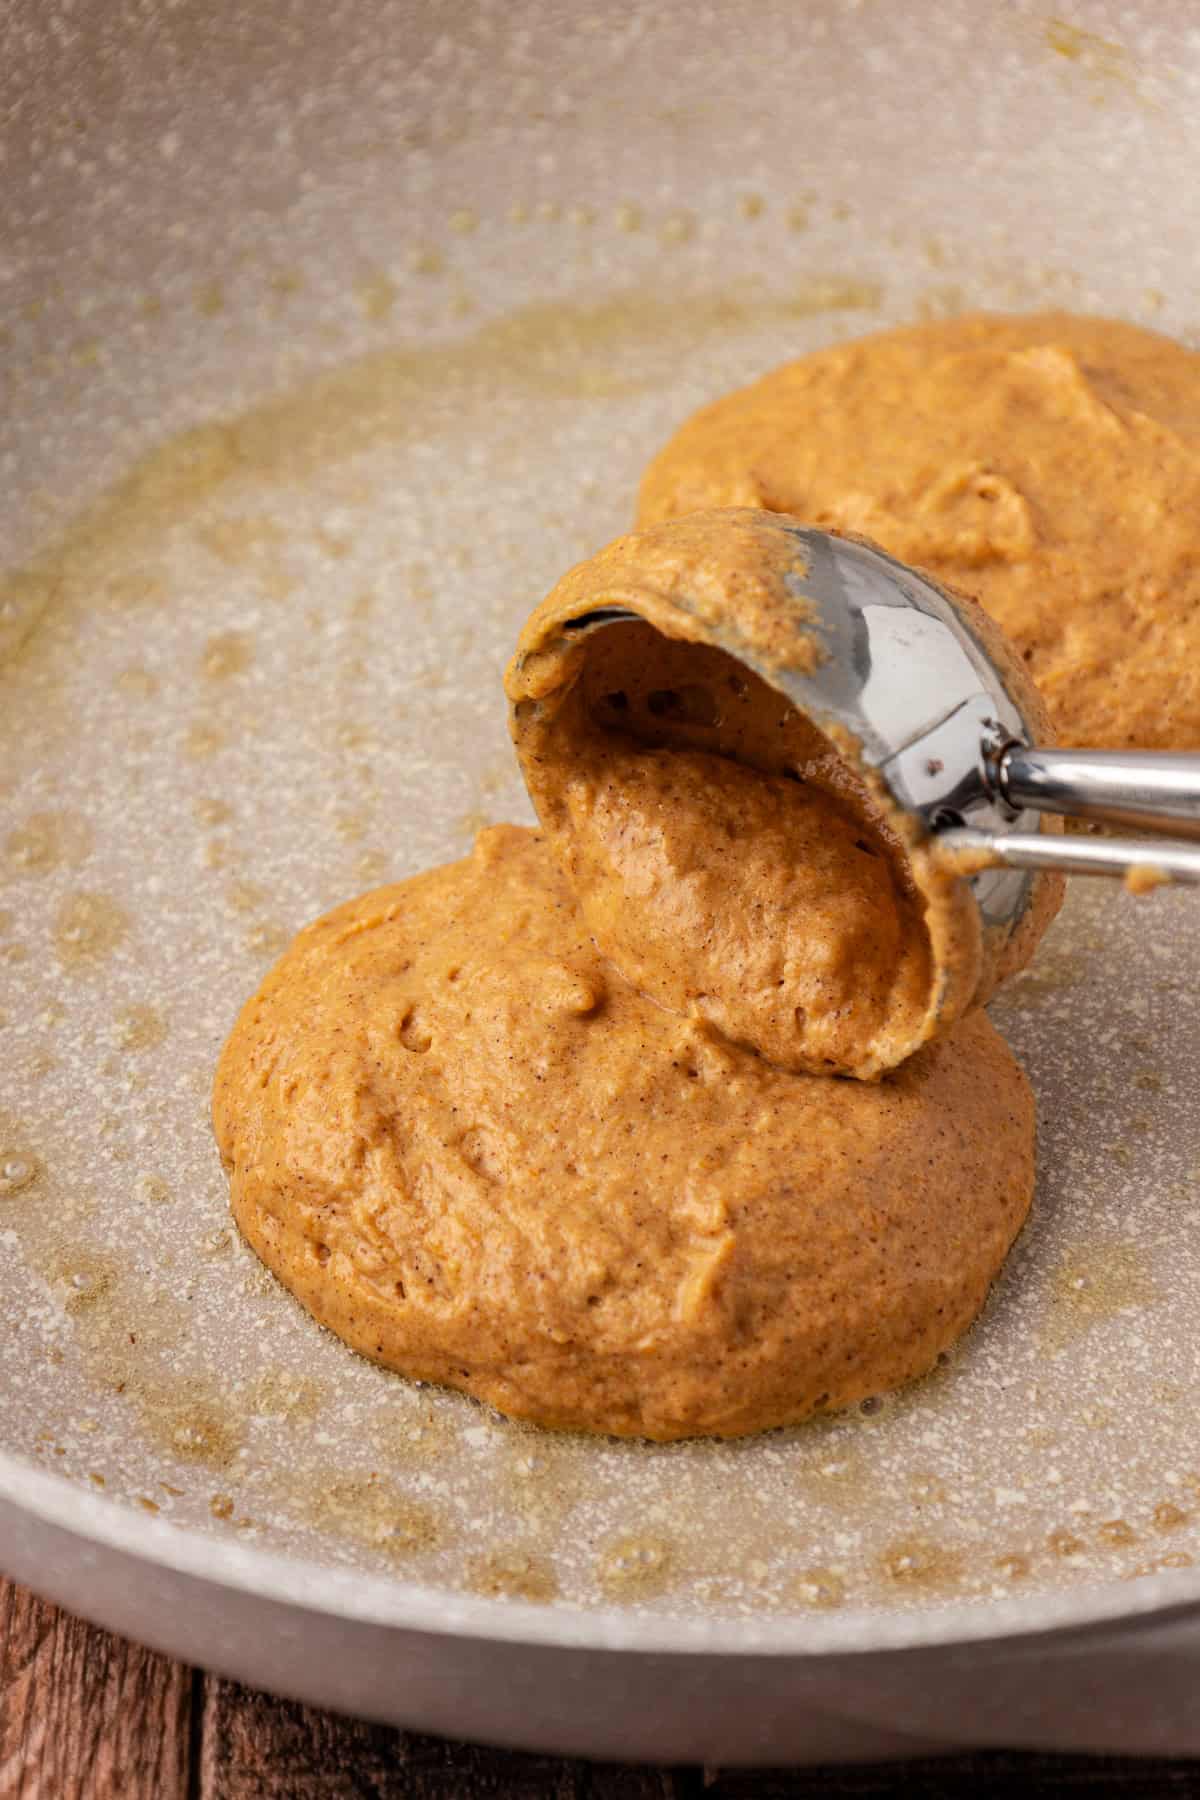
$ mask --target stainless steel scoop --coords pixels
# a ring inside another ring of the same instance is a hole
[[[1200,850],[1157,839],[1065,836],[1041,831],[1041,814],[1164,830],[1169,839],[1200,838],[1200,754],[1039,748],[1020,705],[959,607],[935,583],[873,546],[790,524],[807,573],[786,576],[788,590],[804,604],[804,630],[815,633],[826,651],[809,673],[766,666],[739,645],[736,653],[836,740],[847,732],[859,744],[863,764],[879,772],[898,805],[920,817],[945,846],[994,859],[970,877],[985,921],[1001,926],[1020,916],[1027,902],[1030,870],[1146,877],[1147,882],[1200,883]],[[634,617],[623,608],[591,610],[566,623],[575,632]]]

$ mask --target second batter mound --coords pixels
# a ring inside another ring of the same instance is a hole
[[[1200,354],[1157,334],[1117,320],[1050,313],[1015,317],[979,314],[875,334],[805,356],[710,404],[687,421],[645,472],[639,518],[647,523],[718,505],[758,506],[868,535],[894,554],[977,598],[1016,642],[1066,744],[1191,749],[1200,737]]]

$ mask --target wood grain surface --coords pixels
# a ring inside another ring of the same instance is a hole
[[[890,1765],[762,1771],[605,1765],[504,1751],[415,1735],[310,1709],[180,1665],[92,1627],[0,1580],[0,1800],[508,1800],[846,1800],[1035,1800],[1082,1795],[1135,1800],[1177,1800],[1200,1795],[1200,1762],[1124,1761],[1116,1758],[1048,1757],[999,1752]]]

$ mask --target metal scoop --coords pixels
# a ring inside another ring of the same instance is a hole
[[[991,860],[970,878],[984,920],[1002,926],[1020,915],[1028,898],[1029,871],[1046,870],[1142,878],[1148,887],[1163,882],[1200,883],[1200,850],[1157,839],[1066,836],[1041,832],[1041,813],[1161,830],[1172,838],[1200,838],[1200,755],[1038,748],[1018,703],[959,609],[936,584],[878,549],[813,529],[789,526],[808,572],[786,576],[788,590],[805,604],[805,630],[814,631],[826,652],[810,673],[759,665],[757,671],[836,741],[845,732],[858,742],[864,764],[877,771],[900,806],[921,818],[943,845]],[[619,607],[592,610],[566,622],[567,631],[583,631],[636,616]],[[738,652],[752,668],[754,656]]]

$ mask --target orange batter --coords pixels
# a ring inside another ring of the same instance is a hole
[[[693,1012],[784,1069],[876,1079],[989,995],[1000,978],[1026,961],[1061,900],[1061,881],[1042,877],[1012,934],[985,937],[967,886],[881,793],[779,691],[720,646],[752,652],[766,670],[808,666],[821,649],[805,607],[783,580],[797,554],[792,520],[746,509],[716,509],[633,532],[567,574],[529,619],[507,678],[514,738],[530,793],[599,948],[638,989],[678,1012]],[[1021,668],[972,601],[962,602],[1028,715],[1046,733],[1044,712]],[[616,605],[638,617],[579,638],[568,622]]]
[[[349,902],[302,932],[243,1010],[218,1067],[213,1113],[238,1225],[256,1251],[317,1318],[366,1355],[413,1376],[458,1386],[512,1415],[549,1425],[662,1439],[751,1432],[868,1395],[924,1372],[974,1317],[1028,1209],[1033,1185],[1033,1098],[1009,1051],[979,1010],[878,1085],[786,1074],[697,1019],[678,1016],[639,994],[597,953],[552,853],[534,833],[500,826],[481,835],[472,858]]]
[[[802,357],[704,408],[685,424],[645,472],[639,516],[644,523],[721,505],[763,507],[869,536],[897,556],[976,596],[1016,643],[1048,704],[1060,740],[1082,746],[1193,748],[1200,744],[1200,355],[1157,334],[1113,320],[1053,313],[1018,317],[976,315],[880,333]]]
[[[1035,1113],[1024,1077],[979,1007],[1000,978],[1027,960],[1062,896],[1059,881],[1042,877],[1016,926],[984,930],[966,884],[855,761],[790,706],[776,682],[823,654],[787,581],[798,550],[781,510],[862,530],[975,590],[1014,627],[1066,730],[1086,741],[1172,742],[1196,714],[1200,657],[1166,675],[1163,648],[1190,646],[1192,625],[1167,603],[1189,571],[1182,501],[1194,522],[1188,390],[1167,380],[1198,360],[1131,329],[1088,321],[974,321],[885,337],[811,358],[699,415],[647,474],[643,510],[659,520],[570,572],[529,620],[507,679],[514,739],[544,833],[495,827],[467,860],[352,901],[303,931],[241,1013],[218,1068],[213,1114],[240,1230],[314,1315],[366,1356],[546,1425],[658,1438],[749,1433],[842,1405],[921,1374],[973,1319],[1032,1201]],[[961,601],[1041,736],[1050,726],[1001,633]],[[567,627],[581,611],[616,606],[636,616],[583,638]]]

